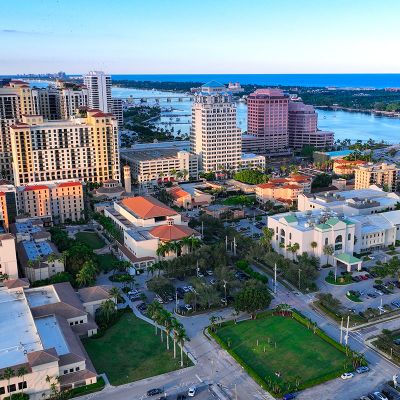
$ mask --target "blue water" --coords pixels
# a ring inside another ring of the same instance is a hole
[[[318,87],[325,87],[329,86],[340,87],[354,87],[373,88],[400,87],[400,74],[179,74],[143,75],[135,74],[124,75],[114,74],[111,76],[115,80],[155,81],[162,82],[170,81],[175,82],[200,82],[205,83],[211,80],[216,80],[222,83],[237,82],[244,84],[295,86]]]

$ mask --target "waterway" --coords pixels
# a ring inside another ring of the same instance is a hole
[[[333,131],[336,139],[344,140],[349,138],[353,141],[360,140],[367,140],[370,138],[377,141],[383,140],[389,143],[400,143],[400,119],[394,118],[377,116],[370,114],[341,111],[321,110],[317,110],[319,119],[319,129]],[[170,130],[173,126],[175,134],[180,130],[181,134],[189,134],[190,130],[191,116],[191,102],[187,100],[180,102],[177,100],[183,94],[156,90],[151,91],[147,90],[126,88],[119,88],[113,87],[112,92],[113,96],[127,98],[131,96],[136,98],[147,97],[170,97],[171,101],[167,102],[164,101],[160,103],[160,107],[172,109],[169,111],[163,111],[161,119],[156,122],[161,126]],[[237,122],[238,126],[242,131],[246,131],[247,127],[247,104],[238,101],[237,106]],[[154,104],[154,102],[149,101],[149,104]]]

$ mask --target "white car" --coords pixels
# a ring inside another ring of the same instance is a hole
[[[190,387],[188,391],[188,396],[190,397],[194,397],[196,393],[196,387]]]
[[[192,311],[193,309],[191,305],[190,304],[186,304],[185,307],[187,311]]]
[[[184,285],[183,290],[186,294],[187,293],[191,291],[190,290],[189,287],[185,286]]]
[[[194,287],[190,285],[187,286],[187,287],[190,292],[194,292]]]
[[[343,373],[341,376],[342,379],[345,380],[350,379],[354,377],[354,374],[352,373]]]
[[[373,393],[375,398],[381,400],[388,400],[388,398],[380,392],[375,392]]]

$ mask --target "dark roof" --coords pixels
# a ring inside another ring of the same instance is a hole
[[[96,301],[105,300],[110,298],[109,291],[112,287],[111,285],[107,286],[95,286],[83,288],[78,290],[78,295],[80,299],[83,303],[87,303]]]
[[[28,279],[26,278],[16,278],[18,279],[13,279],[5,281],[4,284],[8,289],[12,289],[24,287],[29,287],[30,285],[30,283]]]
[[[36,351],[28,353],[27,356],[29,364],[32,367],[40,365],[58,361],[59,359],[57,355],[56,351],[53,347],[49,349]]]

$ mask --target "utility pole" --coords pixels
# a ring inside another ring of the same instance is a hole
[[[335,263],[335,282],[336,284],[337,276],[337,263]]]
[[[226,234],[225,241],[226,253],[228,250],[228,238]]]
[[[226,287],[227,281],[225,280],[223,281],[224,285],[223,284],[224,287],[225,299],[227,302],[226,293]]]
[[[274,269],[274,294],[278,293],[277,292],[277,265],[275,262]]]
[[[175,294],[175,298],[176,304],[175,311],[177,314],[178,308],[178,295],[177,290]]]
[[[234,235],[233,246],[234,250],[233,253],[235,257],[236,255],[236,245],[237,247],[236,242],[236,238]]]
[[[301,272],[302,271],[299,267],[298,274],[298,288],[300,291],[300,286]]]
[[[201,229],[201,237],[203,240],[204,234],[204,223],[202,220]]]
[[[343,316],[341,320],[340,335],[340,344],[342,344],[343,334]]]
[[[347,325],[345,339],[345,344],[347,347],[348,343],[349,329],[349,320],[350,316],[348,314],[347,319]]]

